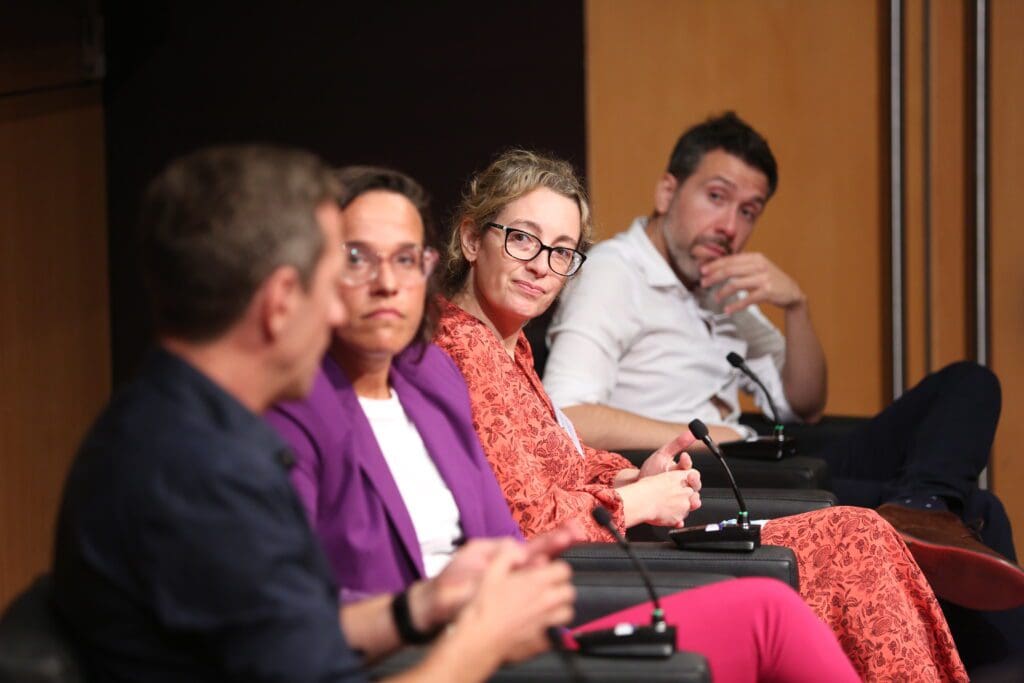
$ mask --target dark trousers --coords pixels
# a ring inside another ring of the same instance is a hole
[[[1002,504],[992,492],[978,489],[976,480],[988,461],[1001,407],[1001,393],[998,379],[987,369],[972,362],[958,362],[928,376],[880,413],[867,421],[839,421],[822,429],[800,426],[788,431],[800,440],[802,452],[827,460],[832,478],[832,488],[842,504],[874,508],[883,503],[910,496],[935,495],[945,498],[951,510],[960,515],[968,526],[979,530],[983,543],[1015,562],[1016,556],[1010,523]],[[979,612],[943,602],[942,606],[963,659],[969,669],[1024,655],[1024,608],[993,612]]]
[[[958,362],[928,376],[881,412],[842,437],[832,440],[813,454],[827,461],[831,473],[833,489],[841,503],[874,508],[885,502],[909,496],[936,495],[944,498],[955,513],[963,514],[977,486],[978,477],[988,462],[1001,407],[1001,394],[998,379],[987,369],[972,362]]]

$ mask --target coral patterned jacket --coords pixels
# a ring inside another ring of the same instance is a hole
[[[470,393],[474,425],[514,517],[526,538],[547,531],[570,519],[584,521],[587,540],[610,541],[612,536],[591,520],[590,511],[599,504],[608,509],[621,532],[625,530],[622,501],[611,484],[619,471],[633,467],[629,461],[616,454],[583,446],[582,458],[569,434],[558,423],[554,409],[534,369],[532,350],[524,334],[520,332],[514,359],[510,357],[496,335],[480,321],[454,304],[442,301],[442,316],[434,342],[449,354],[464,376]]]

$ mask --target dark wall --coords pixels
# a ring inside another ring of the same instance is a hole
[[[140,196],[147,182],[173,157],[211,143],[265,141],[305,146],[334,164],[371,163],[394,166],[418,178],[433,195],[437,218],[443,221],[457,199],[463,181],[503,147],[525,146],[555,153],[585,168],[582,0],[550,2],[328,2],[202,3],[182,2],[106,3],[105,10],[108,68],[105,90],[109,198],[112,338],[115,384],[130,376],[150,341],[150,331],[134,257],[133,230]]]

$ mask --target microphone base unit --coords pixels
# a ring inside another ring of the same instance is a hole
[[[785,435],[781,438],[774,436],[763,436],[750,440],[723,442],[719,446],[724,456],[755,460],[778,460],[797,455],[797,439]]]
[[[639,626],[626,623],[617,625],[613,628],[576,634],[574,638],[579,647],[579,654],[584,655],[607,657],[662,659],[671,657],[676,651],[677,627],[664,624],[653,626]]]
[[[729,552],[752,552],[761,546],[761,526],[757,525],[742,526],[738,524],[710,524],[702,526],[688,527],[669,531],[668,536],[681,550]]]

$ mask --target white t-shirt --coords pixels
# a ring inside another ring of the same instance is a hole
[[[453,496],[428,452],[418,431],[405,412],[396,394],[392,390],[390,399],[358,398],[412,520],[422,554],[426,577],[433,577],[440,573],[450,560],[462,535],[459,511]]]
[[[590,403],[606,405],[654,419],[684,424],[697,417],[708,424],[737,428],[740,411],[738,393],[740,389],[752,394],[760,409],[767,410],[767,403],[757,386],[729,364],[725,356],[731,351],[741,355],[770,391],[784,421],[799,420],[785,399],[780,373],[785,357],[785,339],[755,305],[727,316],[706,289],[692,294],[680,281],[645,233],[646,218],[637,218],[628,230],[593,247],[581,272],[567,285],[548,332],[550,349],[543,382],[555,405],[561,407]],[[722,402],[730,409],[724,418],[712,399]]]

